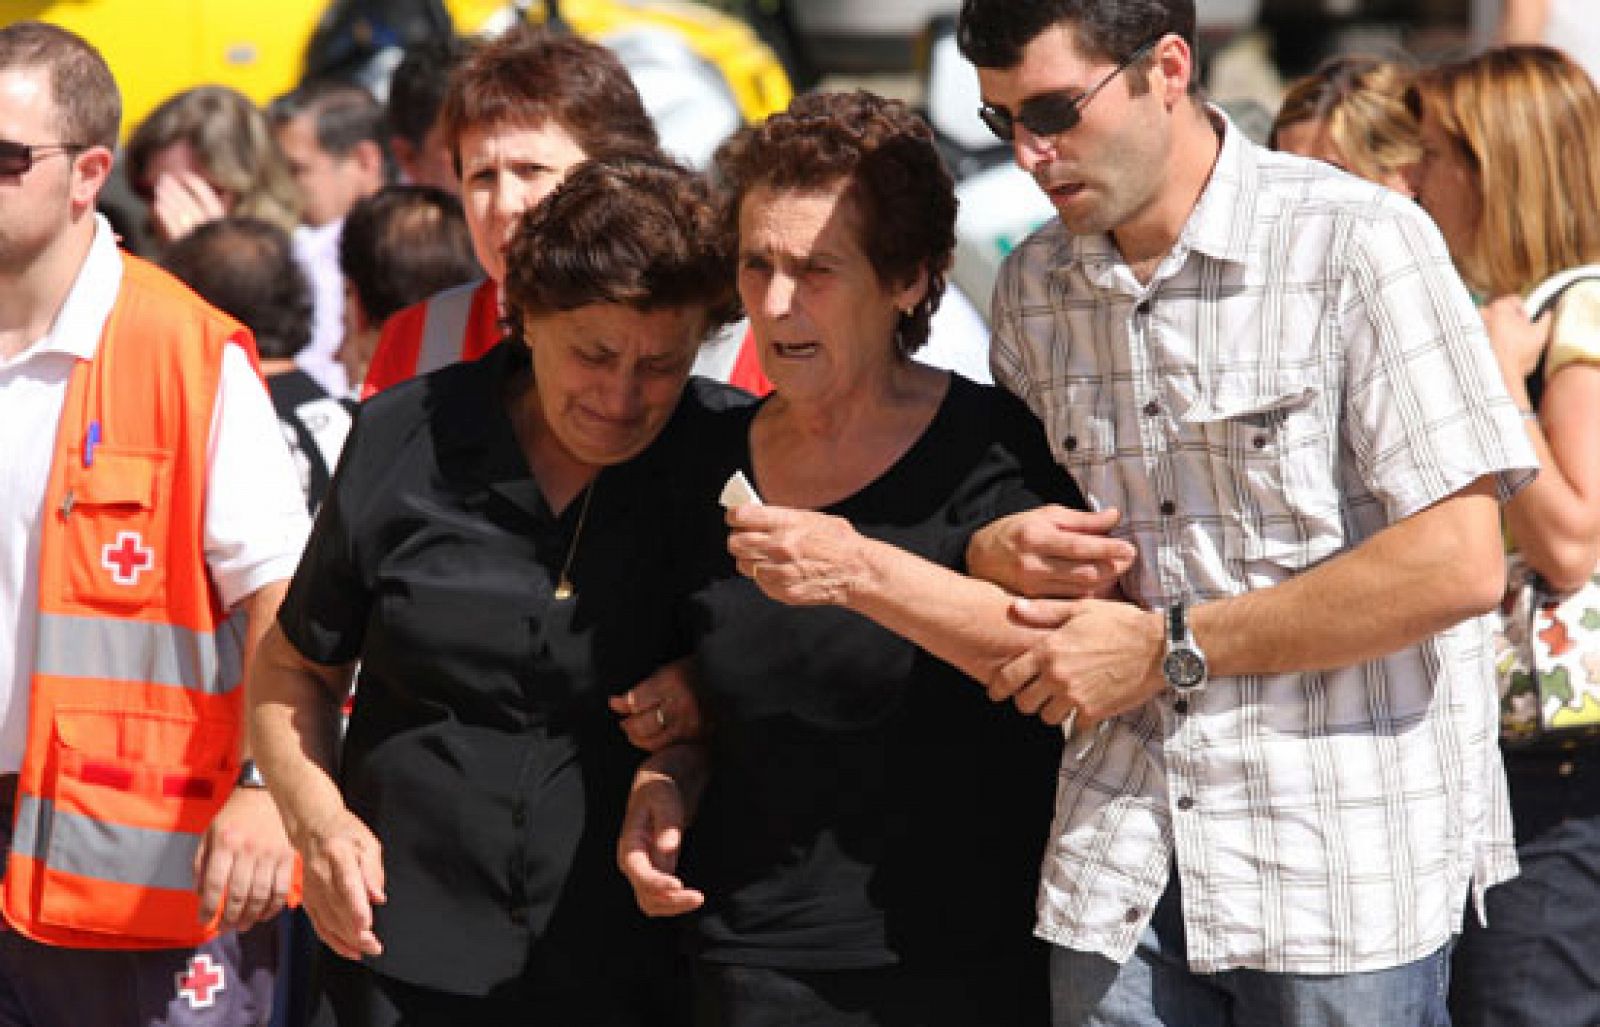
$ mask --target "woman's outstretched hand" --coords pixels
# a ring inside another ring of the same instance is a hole
[[[868,567],[861,553],[862,538],[844,518],[804,510],[751,504],[727,510],[726,521],[731,530],[728,547],[740,573],[752,579],[769,598],[790,605],[847,605],[850,590],[858,583]]]
[[[686,887],[676,871],[691,808],[679,777],[691,763],[703,774],[703,757],[694,746],[679,746],[648,759],[635,775],[616,850],[618,866],[631,885],[639,908],[651,917],[675,916],[694,911],[704,903],[704,893]],[[698,784],[692,784],[689,790],[698,793]]]

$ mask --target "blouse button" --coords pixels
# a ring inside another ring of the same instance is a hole
[[[1159,415],[1161,407],[1157,401],[1152,400],[1146,403],[1143,408],[1143,413],[1149,417],[1155,417]]]
[[[1172,516],[1177,510],[1175,502],[1169,499],[1162,501],[1159,507],[1160,513],[1165,516]]]
[[[1194,807],[1195,803],[1194,799],[1189,796],[1183,796],[1178,799],[1176,803],[1178,809],[1182,811],[1189,811]]]
[[[1266,435],[1259,434],[1253,437],[1252,442],[1253,447],[1257,450],[1265,449],[1268,444],[1268,439]]]
[[[1064,440],[1064,447],[1066,451],[1071,452],[1075,451],[1078,447],[1079,443],[1078,437],[1069,435]]]

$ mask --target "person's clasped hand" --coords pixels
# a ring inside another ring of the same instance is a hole
[[[209,924],[220,913],[220,925],[227,930],[245,930],[283,910],[292,884],[295,855],[272,797],[265,789],[237,787],[210,823],[195,854],[194,873],[200,899],[199,920]]]
[[[1012,604],[1012,615],[1029,626],[1055,629],[1040,643],[1003,667],[987,687],[993,701],[1010,700],[1025,714],[1058,726],[1076,711],[1075,725],[1078,732],[1138,707],[1166,687],[1159,669],[1165,642],[1161,614],[1146,611],[1126,602],[1089,599],[1071,601],[1019,599]]]
[[[306,831],[300,847],[304,861],[304,907],[321,941],[342,957],[353,960],[380,954],[384,949],[374,930],[373,906],[386,903],[385,882],[381,844],[365,823],[343,806],[329,822]]]
[[[1051,504],[1001,518],[974,534],[969,553],[969,565],[991,571],[999,582],[1024,596],[1066,598],[1108,598],[1116,595],[1119,580],[1134,564],[1136,552],[1131,542],[1109,535],[1122,518],[1115,508],[1091,512]]]
[[[1503,295],[1492,300],[1481,308],[1480,312],[1503,376],[1509,380],[1520,380],[1532,374],[1537,367],[1541,356],[1550,340],[1553,315],[1548,309],[1537,321],[1530,320],[1522,298],[1514,295]]]
[[[690,682],[689,660],[685,658],[667,664],[625,692],[608,698],[608,707],[620,717],[620,726],[633,745],[653,754],[670,745],[700,738],[705,727],[699,703]]]

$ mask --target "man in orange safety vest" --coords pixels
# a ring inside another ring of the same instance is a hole
[[[111,169],[121,107],[117,87],[100,54],[74,34],[38,22],[17,22],[0,30],[0,812],[4,875],[0,887],[0,1023],[235,1024],[267,1021],[277,947],[271,919],[290,897],[295,861],[276,808],[253,778],[242,722],[242,666],[276,610],[307,530],[294,470],[259,375],[250,333],[159,270],[121,252],[94,203]]]

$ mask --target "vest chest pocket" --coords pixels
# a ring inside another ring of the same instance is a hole
[[[136,450],[101,444],[94,451],[92,464],[86,467],[74,460],[66,474],[66,493],[59,509],[48,514],[64,518],[68,593],[73,600],[95,606],[109,605],[124,609],[145,605],[164,592],[170,561],[172,454],[160,450]]]

